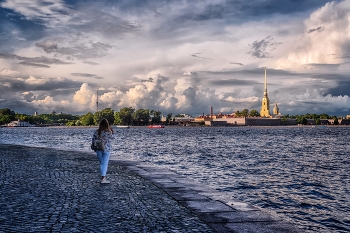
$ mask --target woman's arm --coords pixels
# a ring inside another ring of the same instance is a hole
[[[105,142],[107,140],[114,139],[115,138],[115,134],[114,134],[110,132],[103,132],[102,137],[102,138]]]

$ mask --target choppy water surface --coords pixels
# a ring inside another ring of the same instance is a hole
[[[290,219],[308,232],[350,232],[350,155],[350,127],[329,127],[325,128],[297,127],[239,127],[227,128],[195,127],[191,128],[167,127],[162,129],[133,128],[127,129],[116,129],[118,136],[115,143],[113,154],[121,158],[137,160],[174,171],[180,174],[184,174],[195,180],[240,200],[277,213]],[[0,143],[5,143],[87,151],[91,152],[89,145],[94,128],[63,128],[0,128]]]

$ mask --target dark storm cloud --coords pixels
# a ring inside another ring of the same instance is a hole
[[[20,64],[28,66],[30,66],[42,68],[50,68],[50,66],[36,63],[25,61],[23,61],[18,64]]]
[[[46,48],[47,52],[50,52],[54,50],[48,50],[50,48],[55,48],[54,52],[58,54],[66,55],[74,57],[81,59],[98,58],[106,56],[109,49],[113,48],[114,47],[108,44],[109,43],[95,42],[83,43],[79,44],[75,44],[75,42],[71,42],[74,44],[70,47],[59,47],[57,43],[57,48],[56,50],[56,45],[51,45],[51,47],[46,46],[46,47],[41,46],[43,45],[38,46],[45,50]],[[83,62],[91,65],[91,62],[87,63],[87,61]],[[94,63],[94,65],[96,64],[98,63]]]
[[[196,58],[208,60],[213,60],[213,59],[199,56],[197,54],[201,54],[200,53],[196,53],[196,54],[192,54],[191,56]]]
[[[307,33],[308,34],[315,32],[322,32],[325,28],[321,26],[318,27],[314,29],[310,29]]]
[[[31,106],[30,102],[34,100],[34,98],[37,100],[43,99],[47,96],[51,96],[55,98],[60,97],[66,97],[74,94],[80,87],[82,83],[66,79],[49,79],[45,81],[45,83],[43,79],[37,79],[36,82],[27,82],[23,79],[16,79],[0,76],[0,83],[5,85],[0,85],[0,99],[5,99],[6,96],[6,101],[2,101],[0,104],[0,108],[6,107],[12,109],[22,113],[33,113],[37,108]],[[34,96],[33,91],[37,91],[35,98]],[[55,108],[55,111],[60,111],[60,110]]]
[[[17,59],[21,60],[25,60],[29,62],[33,62],[47,64],[73,64],[69,62],[65,62],[55,58],[41,57],[29,58],[25,57],[21,57],[17,56]]]
[[[315,79],[319,79],[327,81],[327,80],[331,80],[340,82],[349,80],[350,79],[350,75],[346,74],[339,74],[330,73],[326,74],[312,74],[309,76]]]
[[[315,10],[329,1],[330,0],[307,0],[309,1],[301,0],[286,0],[282,1],[278,0],[251,1],[245,1],[241,1],[240,9],[245,13],[249,15],[254,15],[255,17],[268,16],[275,13],[282,14],[288,14],[302,12]],[[228,2],[232,7],[236,5],[237,0],[229,0]]]
[[[241,70],[237,70],[217,71],[203,71],[200,73],[203,73],[213,75],[248,75],[259,76],[264,75],[264,68],[262,67],[260,68],[249,69]],[[299,73],[297,73],[285,70],[277,69],[267,68],[267,74],[269,77],[288,76],[298,76],[303,75],[305,74]]]
[[[103,79],[103,78],[93,74],[83,73],[71,73],[72,76],[84,77],[91,78],[99,79]]]
[[[269,52],[275,49],[277,45],[282,44],[281,42],[273,42],[273,38],[272,38],[269,36],[264,39],[260,41],[254,41],[252,45],[250,45],[251,47],[251,51],[247,52],[253,57],[260,58],[268,58],[270,57]]]
[[[243,66],[243,64],[241,63],[234,62],[230,62],[230,64],[239,65],[239,66]]]
[[[0,53],[0,58],[6,59],[10,60],[9,59],[13,60],[16,59],[22,61],[20,64],[31,66],[40,67],[50,67],[46,65],[55,64],[71,64],[73,63],[64,62],[60,60],[55,58],[41,57],[36,57],[32,58],[19,56],[12,54],[8,54]]]
[[[316,100],[312,101],[306,101],[300,102],[297,104],[301,107],[299,108],[305,109],[305,111],[299,114],[314,113],[320,114],[325,113],[329,115],[330,116],[343,116],[348,115],[349,109],[349,108],[338,107],[331,103],[326,103],[322,101],[319,101]],[[312,106],[311,108],[309,107]]]
[[[148,77],[150,78],[146,80],[144,79],[141,80],[141,83],[146,82],[152,82],[155,80],[151,77]]]
[[[104,36],[110,38],[116,38],[116,37],[120,39],[124,37],[124,34],[130,33],[132,32],[139,31],[140,26],[134,24],[134,23],[123,21],[122,20],[115,17],[111,17],[106,18],[106,17],[97,18],[93,21],[87,23],[83,26],[76,27],[76,29],[87,32],[89,32],[92,30],[100,33]]]
[[[199,21],[214,19],[221,19],[224,17],[225,11],[225,5],[222,5],[217,4],[213,5],[207,5],[202,12],[198,14],[193,17],[194,20],[201,20]]]
[[[99,65],[99,63],[97,63],[89,61],[84,61],[81,63],[92,65]]]
[[[34,114],[34,113],[37,109],[37,108],[31,105],[31,103],[25,100],[10,100],[8,101],[0,101],[0,109],[4,108],[8,108],[17,112],[19,112],[23,114]]]
[[[6,83],[6,86],[2,85],[0,85],[0,92],[2,96],[5,93],[19,92],[42,91],[46,91],[50,92],[58,90],[70,90],[74,93],[77,89],[79,89],[82,84],[81,82],[74,81],[66,79],[58,79],[60,80],[54,79],[37,79],[37,82],[26,82],[26,80],[22,79],[16,79],[5,77],[0,76],[0,79],[1,83]]]
[[[43,49],[44,51],[48,53],[55,52],[57,51],[58,47],[58,40],[52,39],[47,39],[42,42],[34,44],[36,45],[34,46],[36,46]]]
[[[346,59],[350,59],[350,54],[345,54],[340,57],[341,58]]]
[[[80,32],[92,33],[90,32],[93,31],[98,33],[107,38],[119,39],[123,38],[126,34],[139,31],[141,27],[136,21],[131,21],[123,19],[107,12],[101,10],[101,3],[92,1],[88,4],[84,4],[80,9],[81,13],[75,20],[84,23],[74,24],[70,27]],[[107,6],[120,8],[120,2],[113,2],[113,4],[103,3],[103,8]]]
[[[329,69],[333,69],[337,68],[342,64],[326,64],[316,63],[318,64],[312,63],[310,63],[306,65],[310,66],[320,69],[318,68]]]
[[[0,7],[0,34],[1,34],[0,38],[1,50],[10,52],[16,47],[18,47],[18,40],[14,40],[12,33],[15,30],[19,31],[21,37],[28,41],[36,40],[42,38],[45,34],[45,27],[37,24],[33,21],[25,19],[24,17],[18,14],[11,10],[5,9]],[[14,47],[10,46],[12,45],[17,45]]]
[[[247,86],[256,84],[260,84],[259,82],[252,80],[248,80],[230,79],[223,79],[219,80],[215,80],[209,81],[210,84],[218,86]]]
[[[333,88],[328,89],[328,90],[325,94],[325,95],[330,94],[333,96],[343,96],[345,95],[350,96],[350,81],[340,81],[339,83],[338,81],[338,86]],[[348,79],[350,78],[349,76]]]
[[[227,0],[220,3],[206,5],[202,10],[184,10],[183,14],[178,15],[174,21],[185,23],[189,21],[205,21],[215,19],[230,21],[243,22],[247,20],[260,20],[264,17],[270,17],[274,14],[289,14],[313,11],[328,2],[330,0],[310,0],[306,1],[302,0],[286,0],[282,1],[278,0],[258,0],[254,1],[238,0]],[[188,4],[188,8],[193,8],[193,4]],[[190,3],[192,2],[188,1],[186,2]]]
[[[185,96],[187,101],[190,102],[191,106],[195,101],[196,94],[196,90],[194,88],[190,87],[188,88],[183,91],[183,95]]]

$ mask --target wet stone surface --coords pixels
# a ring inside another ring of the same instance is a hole
[[[92,154],[62,151],[44,148],[33,148],[0,144],[0,232],[216,232],[196,215],[180,203],[149,181],[142,178],[114,161],[110,161],[109,168],[107,175],[112,184],[102,186],[99,182],[99,174],[97,158]]]

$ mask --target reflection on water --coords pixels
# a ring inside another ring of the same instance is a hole
[[[349,177],[350,159],[348,154],[350,150],[349,139],[350,127],[313,128],[309,127],[252,127],[230,128],[186,128],[168,127],[163,129],[134,128],[126,129],[116,129],[117,137],[114,148],[114,156],[127,159],[131,159],[166,168],[189,177],[243,201],[280,214],[293,220],[297,225],[310,232],[350,232],[350,226],[350,181]],[[6,143],[87,151],[91,152],[90,147],[90,141],[94,128],[1,128],[0,143]]]

